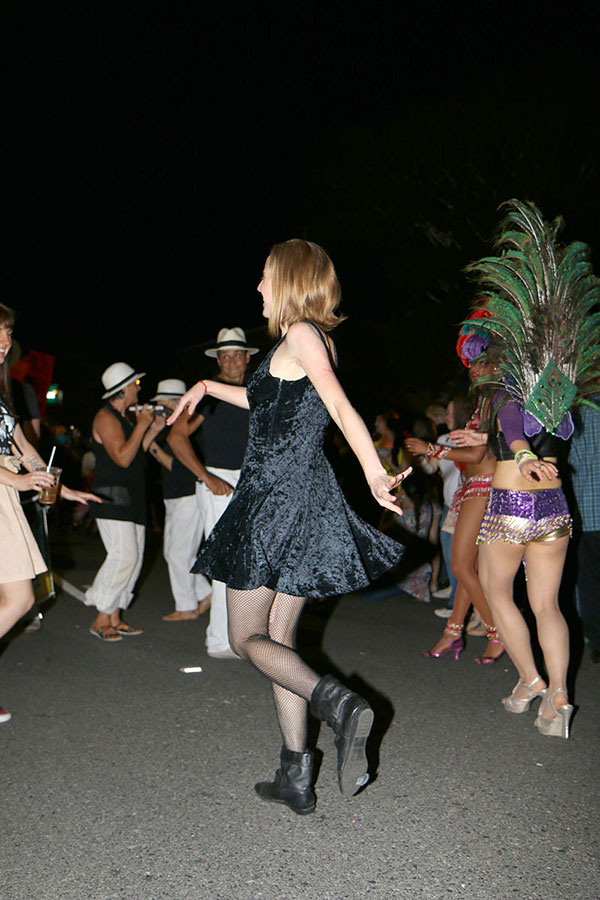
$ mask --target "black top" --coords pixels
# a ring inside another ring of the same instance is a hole
[[[204,466],[236,470],[241,468],[243,461],[248,439],[249,419],[249,411],[226,402],[210,397],[201,405],[200,412],[205,417],[201,427],[204,452]]]
[[[274,377],[269,370],[274,347],[252,376],[248,388],[250,411],[250,433],[241,476],[230,503],[211,533],[193,568],[234,588],[247,590],[260,586],[302,597],[316,597],[355,591],[365,586],[399,561],[404,548],[360,519],[347,503],[323,451],[324,432],[330,420],[328,411],[308,377],[290,381]]]
[[[17,417],[22,421],[29,421],[35,419],[41,419],[39,407],[33,386],[25,382],[21,382],[17,380],[12,380],[12,392],[15,410]]]
[[[525,437],[534,453],[540,458],[547,457],[557,458],[561,455],[561,451],[564,447],[565,442],[542,429],[537,435]],[[495,438],[491,443],[491,450],[499,461],[513,460],[515,455],[511,450],[502,431],[496,433]]]
[[[15,417],[11,414],[0,397],[0,455],[11,455],[14,436],[15,422]]]
[[[168,446],[162,446],[163,451],[172,457],[173,461],[171,470],[165,469],[163,473],[163,495],[164,499],[175,499],[195,494],[196,478],[193,472],[182,463],[173,455]]]
[[[142,525],[146,524],[145,455],[141,444],[130,465],[125,468],[118,465],[111,459],[104,446],[93,439],[93,448],[96,458],[96,464],[91,489],[103,499],[103,504],[90,504],[91,511],[98,518],[128,521]],[[119,422],[127,441],[135,428],[132,423],[111,405],[107,403],[104,408],[113,414]]]

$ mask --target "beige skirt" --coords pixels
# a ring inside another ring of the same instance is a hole
[[[45,571],[47,568],[24,514],[17,490],[11,486],[0,483],[0,584],[28,580]],[[17,472],[19,468],[18,460],[13,456],[0,456],[0,466],[13,472]]]

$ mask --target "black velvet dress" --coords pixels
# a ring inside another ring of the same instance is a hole
[[[264,359],[248,383],[247,392],[250,409],[249,439],[240,478],[231,501],[200,552],[192,571],[205,574],[235,589],[250,590],[261,586],[300,597],[319,597],[351,592],[364,587],[398,562],[404,551],[403,546],[364,522],[348,505],[323,450],[324,432],[330,420],[328,411],[308,377],[289,381],[272,376],[269,370],[271,358],[283,337]]]

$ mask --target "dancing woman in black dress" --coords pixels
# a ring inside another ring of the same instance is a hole
[[[340,790],[351,795],[368,780],[365,747],[374,716],[368,704],[329,675],[321,678],[300,658],[295,648],[296,629],[305,599],[359,590],[399,561],[404,548],[362,521],[348,506],[323,452],[323,433],[332,417],[358,458],[374,498],[381,506],[399,512],[392,492],[410,471],[391,477],[385,472],[364,422],[350,404],[334,372],[335,350],[328,332],[342,320],[334,313],[340,301],[340,288],[332,262],[319,246],[297,238],[274,246],[267,260],[258,289],[263,298],[263,314],[269,321],[269,333],[280,338],[244,388],[213,381],[200,381],[182,397],[170,423],[185,409],[189,414],[206,394],[251,410],[249,440],[241,475],[232,500],[199,555],[194,570],[226,583],[231,648],[270,679],[283,742],[280,767],[273,782],[255,785],[261,798],[284,803],[301,815],[316,808],[312,784],[312,754],[306,749],[307,709],[335,729]]]

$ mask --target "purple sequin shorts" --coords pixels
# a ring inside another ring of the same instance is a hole
[[[562,488],[557,488],[535,491],[521,491],[492,488],[488,506],[478,534],[477,543],[491,543],[497,541],[503,541],[518,544],[524,544],[534,541],[550,541],[572,534],[572,521]]]

